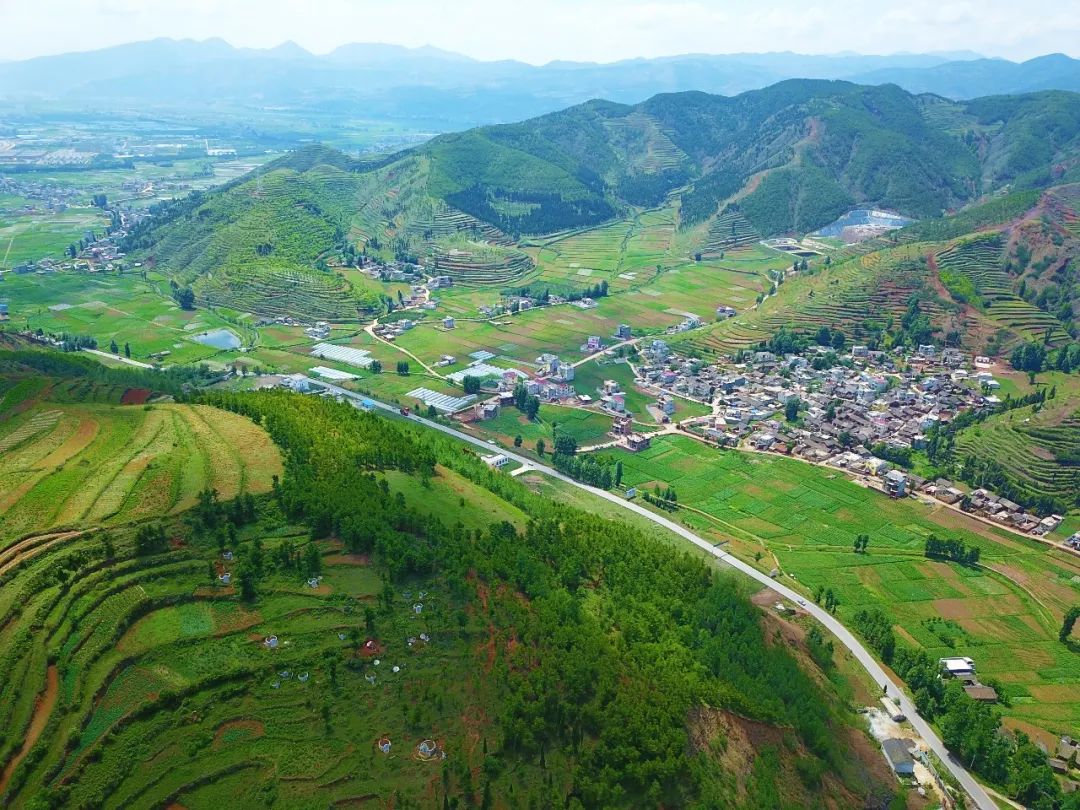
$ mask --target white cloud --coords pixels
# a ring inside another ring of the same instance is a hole
[[[429,43],[484,59],[514,58],[539,64],[554,59],[609,61],[617,59],[694,52],[796,51],[806,53],[972,50],[1019,59],[1057,50],[1080,56],[1080,16],[1073,0],[912,0],[900,5],[857,4],[847,0],[540,0],[527,3],[514,0],[151,0],[0,0],[0,58],[14,59],[73,50],[85,50],[160,36],[204,38],[220,36],[239,46],[269,47],[289,38],[318,53],[350,41],[389,42],[415,46]]]

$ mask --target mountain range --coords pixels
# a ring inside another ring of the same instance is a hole
[[[612,63],[554,62],[539,67],[511,60],[485,62],[429,46],[417,48],[368,43],[348,43],[325,55],[313,55],[291,41],[270,49],[235,48],[219,38],[202,41],[159,39],[92,51],[0,63],[0,99],[25,102],[45,100],[62,105],[157,109],[212,103],[329,112],[360,112],[373,119],[410,121],[439,131],[524,119],[598,98],[633,104],[658,94],[694,90],[730,96],[792,78],[842,79],[862,84],[894,83],[910,91],[963,100],[990,94],[1080,89],[1080,61],[1058,53],[1018,63],[971,53],[874,55],[849,54],[809,55],[786,53],[691,54],[653,59],[632,59]]]
[[[130,234],[125,248],[143,252],[186,284],[228,285],[230,269],[241,275],[233,291],[250,289],[250,275],[261,270],[284,276],[310,269],[328,255],[360,251],[401,260],[455,254],[455,240],[465,239],[502,253],[490,263],[510,267],[529,261],[516,245],[531,237],[593,226],[663,204],[672,209],[689,246],[723,239],[717,228],[766,236],[812,231],[857,206],[887,208],[918,219],[931,219],[996,194],[1080,180],[1080,94],[1054,91],[953,102],[931,95],[913,95],[893,85],[871,86],[821,80],[792,80],[732,97],[693,92],[659,95],[634,106],[597,100],[515,124],[495,125],[437,136],[419,147],[360,160],[320,144],[296,150],[217,190],[168,203]]]

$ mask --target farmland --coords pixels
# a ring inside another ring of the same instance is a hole
[[[1055,373],[1045,374],[1039,382],[1044,389],[1054,387],[1057,395],[1042,408],[1023,408],[996,415],[961,432],[956,443],[960,455],[995,461],[1002,466],[1009,478],[1026,491],[1060,498],[1065,503],[1074,503],[1080,488],[1080,472],[1077,468],[1076,450],[1080,445],[1080,387],[1074,375]],[[1029,388],[1024,380],[1024,391]]]
[[[170,352],[170,362],[196,362],[214,355],[217,349],[192,341],[192,337],[201,332],[228,327],[253,340],[254,333],[237,322],[229,321],[210,309],[184,310],[162,294],[160,287],[168,287],[162,278],[150,273],[146,281],[136,274],[66,273],[21,275],[7,274],[0,288],[10,300],[11,319],[18,326],[53,333],[66,333],[94,336],[101,349],[107,350],[114,339],[121,350],[126,343],[130,346],[132,358],[147,362],[152,354],[164,351]]]
[[[100,210],[87,208],[70,208],[62,213],[50,213],[7,215],[0,213],[0,268],[6,269],[27,261],[37,261],[43,258],[61,259],[70,244],[79,241],[89,231],[101,232],[109,223],[109,219]]]
[[[244,492],[260,493],[269,490],[271,477],[281,472],[280,458],[263,432],[238,417],[200,406],[158,404],[145,406],[51,401],[48,389],[24,400],[19,395],[32,393],[25,384],[4,400],[0,419],[0,541],[9,542],[22,535],[64,527],[80,527],[127,522],[188,510],[203,489],[217,489],[222,497],[230,498]]]
[[[840,618],[873,606],[887,612],[903,640],[924,648],[933,656],[967,655],[975,659],[981,675],[998,680],[1013,704],[1004,711],[1009,723],[1076,735],[1080,728],[1080,712],[1072,696],[1080,685],[1070,650],[1056,640],[1062,613],[1080,597],[1080,566],[1074,557],[992,529],[945,510],[887,498],[846,480],[838,473],[789,459],[707,448],[685,437],[664,437],[639,454],[612,454],[624,463],[624,482],[650,490],[654,484],[675,489],[680,503],[703,513],[680,510],[680,517],[707,536],[731,543],[732,551],[768,570],[776,566],[811,592],[818,586],[832,587],[840,599]],[[923,555],[924,540],[930,533],[957,538],[982,550],[981,565],[971,568],[927,560]],[[869,553],[856,555],[851,548],[856,534],[870,534]]]

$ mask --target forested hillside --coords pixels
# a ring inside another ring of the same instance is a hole
[[[876,751],[861,745],[851,717],[820,672],[801,670],[791,649],[768,636],[761,615],[735,583],[703,562],[625,526],[559,506],[488,468],[458,444],[331,401],[280,393],[208,394],[196,407],[264,429],[282,450],[285,466],[270,495],[225,502],[207,488],[185,516],[108,528],[76,523],[66,533],[21,539],[0,549],[3,693],[0,792],[12,807],[180,805],[189,807],[318,806],[373,800],[384,806],[577,807],[883,807],[891,795]],[[22,393],[5,398],[0,435],[6,434]]]
[[[657,96],[633,107],[598,100],[517,124],[493,126],[438,137],[407,152],[361,161],[318,145],[296,151],[217,191],[165,205],[126,239],[127,249],[143,251],[203,302],[248,311],[341,319],[379,305],[370,293],[352,288],[332,267],[351,264],[360,253],[417,261],[438,254],[438,242],[456,236],[507,244],[523,237],[595,225],[677,196],[684,231],[727,210],[740,212],[761,236],[815,230],[857,205],[888,208],[919,219],[932,219],[1008,186],[1012,192],[1080,178],[1080,95],[1058,92],[956,103],[932,96],[914,96],[894,86],[867,87],[841,82],[793,80],[730,98],[693,92]]]

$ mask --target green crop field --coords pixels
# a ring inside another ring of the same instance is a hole
[[[542,405],[537,420],[531,421],[515,408],[504,408],[497,418],[473,424],[472,429],[486,436],[490,436],[507,447],[511,446],[516,436],[522,436],[524,449],[533,450],[538,439],[543,439],[550,453],[553,446],[555,429],[572,435],[580,447],[610,441],[609,432],[612,426],[612,416],[592,410],[552,405]]]
[[[56,260],[63,258],[69,245],[80,240],[89,231],[95,231],[100,235],[109,223],[109,218],[99,210],[90,208],[70,208],[62,213],[24,214],[13,216],[0,214],[0,269],[7,270],[23,262],[50,258]]]
[[[60,390],[34,390],[24,381],[4,395],[0,420],[0,542],[61,527],[86,527],[155,517],[191,508],[199,491],[211,487],[227,498],[243,492],[266,492],[272,476],[281,473],[280,457],[264,432],[238,416],[199,406],[160,404],[146,406],[58,402]]]
[[[552,352],[571,362],[585,356],[579,349],[590,335],[599,335],[607,345],[615,342],[612,336],[620,323],[629,323],[635,335],[652,334],[677,324],[693,313],[707,323],[713,318],[716,307],[724,304],[742,310],[752,305],[764,286],[764,265],[778,266],[776,258],[765,259],[751,270],[731,269],[734,264],[724,261],[691,262],[672,267],[634,287],[598,299],[594,309],[583,309],[572,304],[540,308],[487,320],[465,320],[478,317],[475,307],[480,303],[494,303],[491,295],[483,296],[456,290],[441,297],[444,303],[438,314],[451,314],[457,318],[454,330],[443,329],[441,317],[426,316],[417,327],[398,338],[397,343],[432,365],[445,353],[464,361],[465,356],[477,350],[490,351],[509,363],[532,363],[541,353]]]
[[[608,453],[623,462],[625,483],[650,489],[655,484],[675,487],[680,504],[702,510],[708,517],[680,511],[696,528],[735,542],[732,549],[745,559],[761,552],[764,571],[776,565],[810,591],[819,585],[833,588],[840,595],[842,620],[864,607],[880,607],[893,618],[898,634],[936,656],[967,655],[975,659],[981,675],[999,680],[1013,701],[1004,711],[1009,720],[1075,736],[1080,729],[1080,709],[1073,698],[1080,684],[1073,653],[1056,639],[1063,611],[1080,599],[1080,565],[1074,557],[982,525],[944,509],[934,509],[909,501],[895,501],[848,481],[841,473],[780,457],[711,449],[686,437],[664,437],[639,454]],[[932,533],[980,547],[983,562],[977,569],[930,561],[923,556],[924,539]],[[868,554],[854,554],[851,543],[861,532],[871,535]]]
[[[130,345],[132,358],[146,362],[152,353],[168,351],[170,363],[196,362],[215,355],[219,350],[193,341],[192,337],[207,331],[228,328],[250,341],[255,333],[240,322],[228,321],[211,309],[201,308],[187,312],[159,291],[160,278],[150,273],[148,282],[133,274],[124,275],[57,272],[53,273],[6,276],[0,287],[0,297],[8,298],[12,324],[20,328],[41,329],[48,333],[67,333],[94,336],[100,349],[107,351],[113,339],[121,350],[126,342]]]

